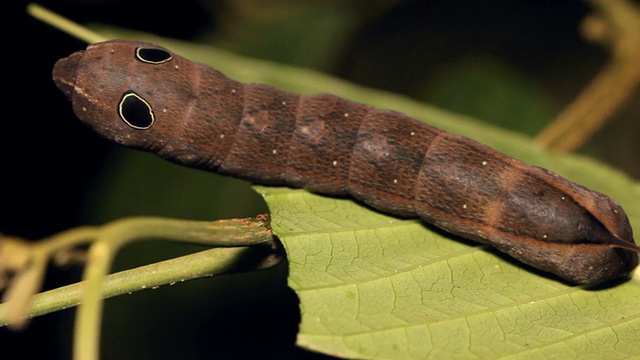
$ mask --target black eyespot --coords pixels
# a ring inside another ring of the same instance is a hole
[[[118,113],[123,121],[133,128],[138,129],[148,129],[153,125],[155,118],[152,110],[150,104],[141,97],[132,91],[128,91],[123,94],[118,106]]]
[[[137,47],[135,53],[137,59],[145,63],[156,64],[160,64],[172,60],[172,54],[164,49],[156,48],[147,48]]]

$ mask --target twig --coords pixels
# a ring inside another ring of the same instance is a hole
[[[51,309],[35,309],[31,306],[35,292],[40,288],[46,267],[50,260],[75,250],[79,245],[90,243],[84,277],[84,282],[75,289],[76,295],[67,299],[65,305],[76,302],[80,304],[76,320],[74,347],[74,359],[97,359],[103,299],[110,290],[105,288],[105,280],[115,254],[124,244],[147,239],[158,239],[205,244],[217,247],[230,248],[273,243],[268,216],[262,215],[255,218],[211,221],[196,221],[150,217],[129,218],[112,222],[101,227],[83,227],[69,230],[34,243],[11,237],[0,237],[0,280],[12,277],[5,295],[6,304],[0,305],[0,324],[7,324],[18,328],[24,326],[29,315],[47,312]],[[220,251],[227,258],[214,257],[208,260],[221,262],[209,267],[214,273],[228,269],[229,262],[237,259],[238,251]],[[138,274],[138,289],[149,285],[177,281],[169,274],[150,280],[153,273]],[[70,290],[67,288],[48,295],[40,295],[40,299],[49,297],[49,306],[60,306],[59,293]],[[270,261],[263,267],[274,265],[276,261]],[[183,270],[184,279],[189,270]]]
[[[640,9],[631,2],[624,0],[590,0],[591,4],[597,8],[597,12],[584,20],[582,28],[584,36],[590,40],[608,47],[611,52],[611,58],[608,63],[594,79],[570,105],[550,124],[537,136],[536,141],[543,146],[561,152],[570,152],[580,147],[601,128],[632,94],[640,81]]]
[[[88,29],[41,6],[31,2],[27,7],[27,12],[32,16],[62,31],[88,43],[94,43],[107,40],[106,38]]]

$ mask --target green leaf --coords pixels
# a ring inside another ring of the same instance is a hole
[[[525,358],[556,357],[625,358],[637,352],[637,343],[640,339],[640,285],[636,279],[603,290],[569,286],[500,255],[487,247],[454,239],[416,220],[403,220],[381,214],[347,199],[335,199],[289,188],[255,187],[264,197],[272,213],[273,229],[285,245],[290,263],[289,283],[299,296],[302,316],[297,344],[324,353],[353,358]],[[620,202],[626,210],[635,229],[640,227],[640,186],[621,173],[591,159],[578,156],[557,156],[539,148],[526,136],[485,125],[472,119],[447,112],[395,95],[363,88],[314,72],[242,58],[216,49],[126,32],[116,37],[158,42],[192,59],[209,65],[240,81],[266,83],[291,91],[307,93],[328,92],[379,107],[397,110],[449,131],[474,138],[522,160],[551,169],[575,181],[608,194]]]
[[[372,211],[349,200],[324,197],[289,188],[255,187],[263,195],[271,210],[273,230],[285,245],[290,264],[289,284],[300,298],[302,316],[298,344],[317,351],[350,358],[450,358],[457,357],[470,358],[580,356],[623,358],[635,353],[640,328],[639,285],[636,280],[599,291],[569,286],[529,269],[498,254],[487,247],[459,241],[433,231],[417,220],[401,220]]]

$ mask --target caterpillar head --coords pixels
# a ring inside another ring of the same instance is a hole
[[[76,116],[83,122],[104,137],[122,145],[154,152],[163,157],[191,166],[215,166],[229,146],[227,142],[232,140],[233,130],[229,128],[226,110],[216,106],[217,95],[213,89],[224,89],[230,82],[222,74],[190,61],[154,44],[115,40],[89,45],[86,50],[76,52],[56,63],[53,70],[53,79],[57,86],[71,102]],[[207,153],[208,164],[202,164],[202,153]],[[217,138],[221,141],[209,141]]]

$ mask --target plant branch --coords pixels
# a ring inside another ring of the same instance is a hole
[[[572,103],[550,124],[537,136],[536,141],[547,148],[561,152],[570,152],[580,147],[601,128],[632,94],[640,81],[640,9],[630,1],[622,0],[590,0],[589,2],[597,9],[595,13],[586,18],[582,27],[583,35],[588,39],[608,47],[611,52],[611,58],[602,70]]]
[[[24,326],[27,318],[78,304],[79,308],[77,316],[74,346],[74,357],[78,359],[97,359],[103,298],[154,286],[200,276],[221,273],[228,270],[231,263],[238,259],[238,255],[252,245],[268,245],[275,249],[267,215],[261,215],[255,218],[208,221],[196,221],[150,217],[129,218],[112,222],[99,227],[84,227],[68,230],[34,243],[13,237],[0,237],[0,285],[9,287],[4,295],[5,304],[0,304],[0,325],[8,325],[18,328]],[[104,282],[113,259],[120,247],[128,243],[148,239],[160,239],[205,244],[223,248],[204,257],[200,254],[192,259],[181,258],[121,273],[112,277],[111,282]],[[41,285],[48,262],[52,259],[74,259],[67,254],[77,252],[77,247],[90,242],[83,282],[34,296]],[[274,265],[278,260],[269,259],[265,254],[266,261],[259,265],[263,267]],[[200,265],[195,269],[189,268],[194,262]],[[157,271],[170,270],[167,274]],[[210,260],[213,264],[201,264]]]

